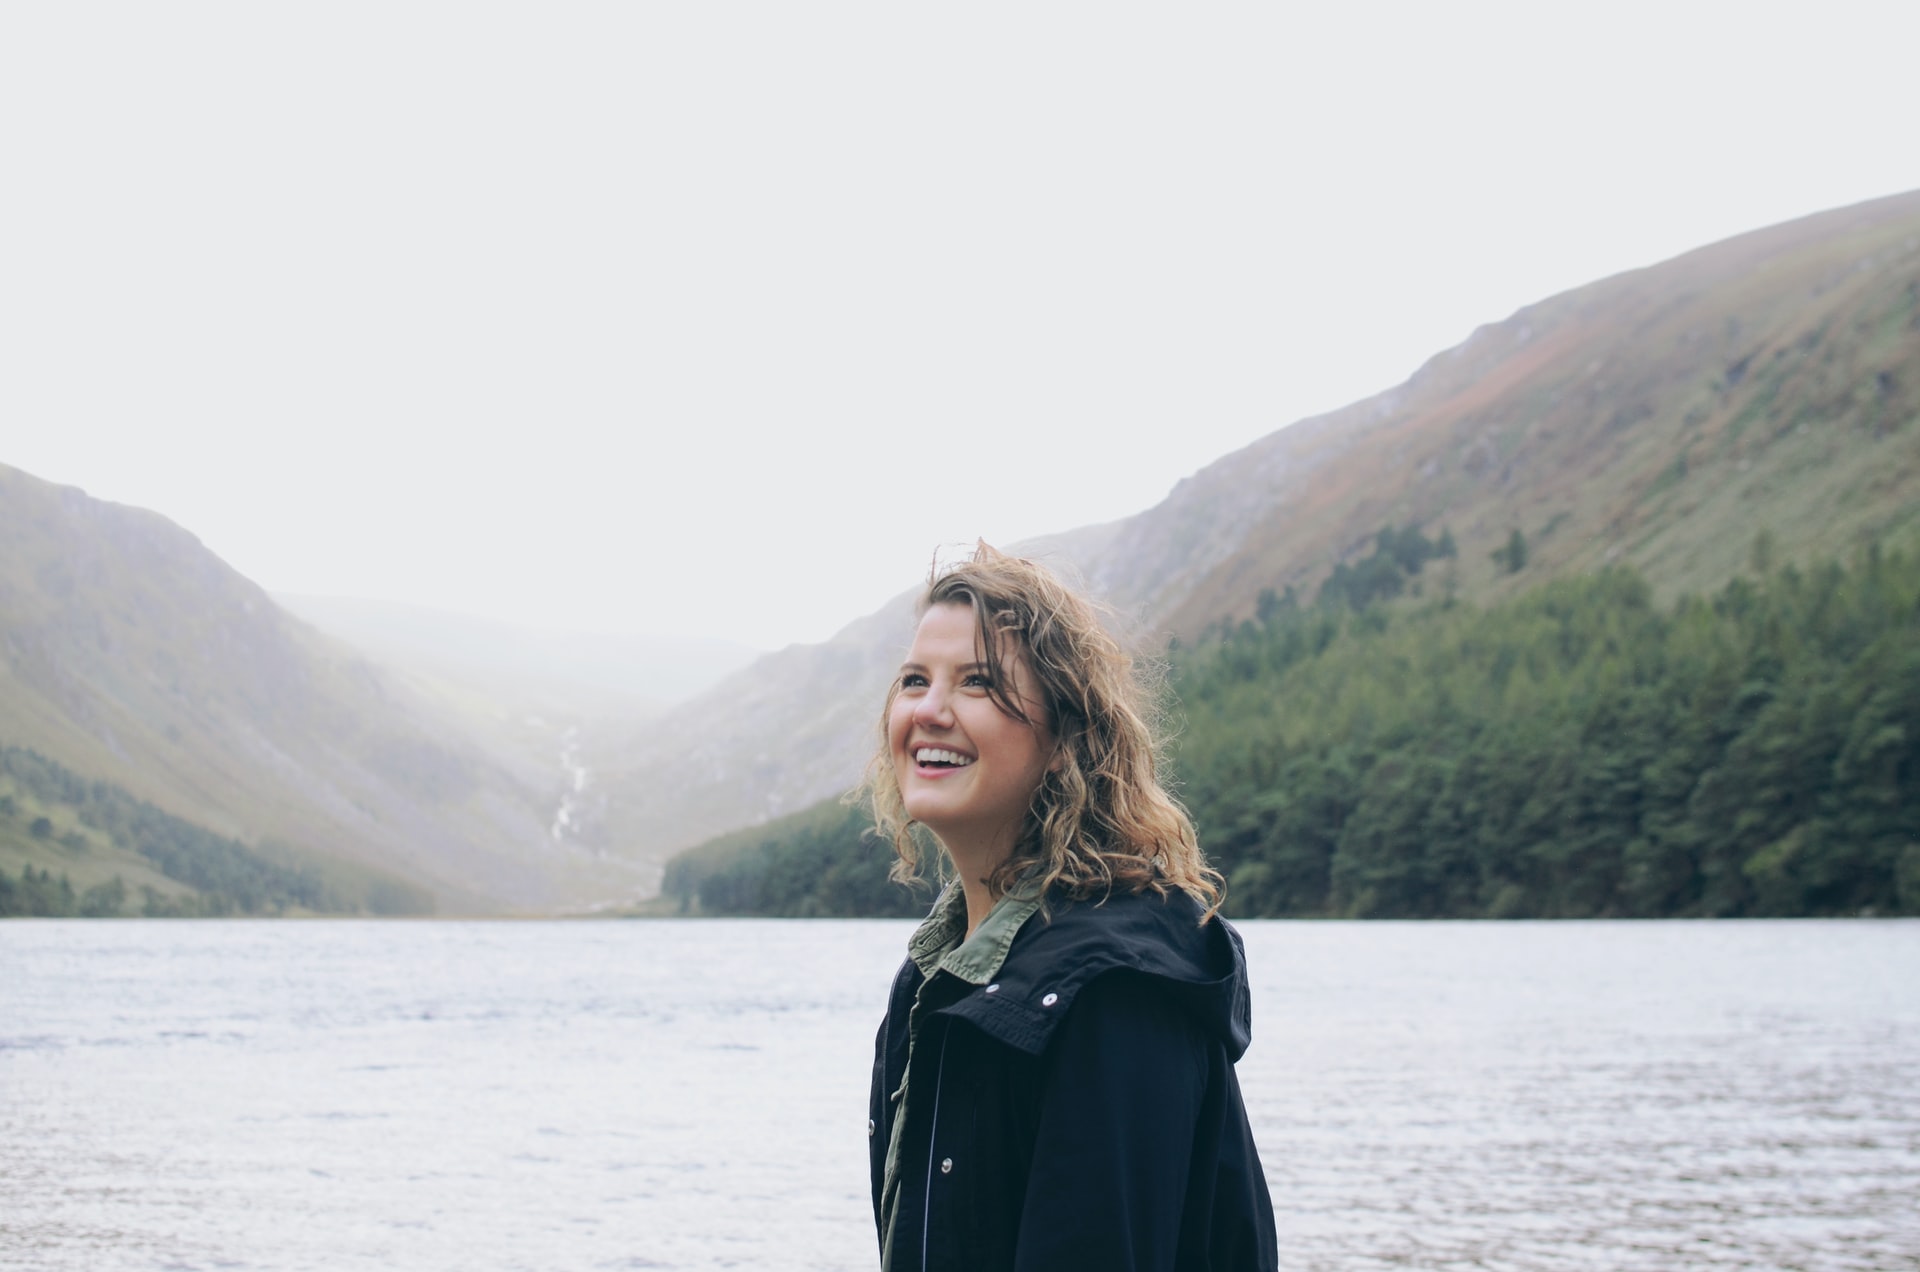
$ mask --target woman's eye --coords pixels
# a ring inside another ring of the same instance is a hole
[[[989,689],[992,683],[991,678],[983,673],[971,673],[962,681],[963,687],[982,689]]]
[[[919,673],[905,673],[901,678],[900,685],[902,689],[915,688],[925,688],[928,682],[925,676]]]

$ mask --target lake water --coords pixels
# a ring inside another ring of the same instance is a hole
[[[0,923],[0,1268],[97,1272],[115,1269],[839,1269],[874,1265],[865,1160],[865,1087],[873,1029],[910,925],[899,922],[12,922]],[[1255,980],[1255,1042],[1240,1071],[1278,1213],[1284,1267],[1302,1269],[1912,1269],[1920,1266],[1920,921],[1859,922],[1403,924],[1242,924]]]

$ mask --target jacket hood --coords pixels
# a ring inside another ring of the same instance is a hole
[[[1151,892],[1089,901],[1053,900],[1019,929],[995,978],[940,1010],[944,1014],[961,1018],[1013,1047],[1036,1055],[1045,1049],[1052,1032],[1084,987],[1104,974],[1130,974],[1148,978],[1173,997],[1205,1031],[1223,1041],[1230,1059],[1237,1061],[1251,1043],[1250,1000],[1243,945],[1239,933],[1217,915],[1201,926],[1201,907],[1187,895],[1177,891],[1163,898]]]

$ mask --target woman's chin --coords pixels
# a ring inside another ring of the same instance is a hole
[[[907,814],[914,821],[924,826],[938,836],[942,827],[949,819],[944,815],[948,812],[943,801],[922,795],[917,798],[910,796],[903,800]]]

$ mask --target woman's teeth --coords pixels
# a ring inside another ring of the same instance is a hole
[[[970,758],[952,751],[938,748],[923,747],[916,750],[915,755],[916,762],[922,764],[941,764],[957,767],[969,765],[974,761]]]

